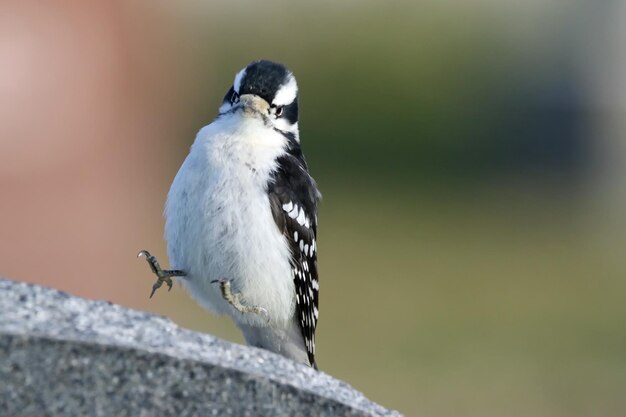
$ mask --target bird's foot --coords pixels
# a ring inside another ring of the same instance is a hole
[[[243,314],[247,314],[251,313],[259,315],[264,317],[269,322],[269,314],[268,310],[262,307],[256,306],[247,306],[241,303],[241,293],[233,293],[231,289],[231,285],[229,281],[225,279],[213,280],[212,283],[219,283],[223,298],[230,304],[238,311]]]
[[[181,276],[186,276],[186,272],[179,270],[163,270],[160,266],[156,258],[152,255],[146,250],[143,250],[138,253],[137,257],[144,256],[150,267],[152,271],[157,277],[157,281],[153,285],[150,297],[151,299],[157,289],[161,287],[165,281],[168,287],[168,291],[172,290],[173,282],[171,277]]]

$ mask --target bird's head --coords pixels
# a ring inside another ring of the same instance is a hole
[[[233,84],[226,94],[219,110],[220,115],[232,113],[237,113],[245,117],[262,119],[265,123],[286,134],[291,134],[298,141],[298,89],[295,77],[287,68],[280,64],[265,60],[259,60],[248,65],[236,74]]]

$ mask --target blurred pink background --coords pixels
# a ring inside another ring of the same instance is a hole
[[[183,134],[176,131],[176,119],[182,113],[177,77],[172,77],[180,52],[167,38],[169,21],[156,10],[145,8],[134,10],[131,2],[80,2],[14,2],[0,7],[0,185],[4,197],[0,201],[0,262],[2,275],[17,279],[53,286],[86,297],[108,299],[127,304],[135,300],[129,295],[148,288],[150,279],[143,262],[134,261],[134,255],[149,242],[158,242],[162,232],[162,204],[175,168],[166,158],[180,160],[186,151],[167,139]],[[164,257],[163,245],[149,248]]]

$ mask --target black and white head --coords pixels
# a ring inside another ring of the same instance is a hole
[[[260,60],[251,63],[237,73],[233,84],[226,94],[219,110],[220,116],[236,112],[241,112],[243,116],[260,118],[266,125],[279,131],[299,143],[298,128],[298,89],[296,80],[293,74],[283,65],[266,60]]]

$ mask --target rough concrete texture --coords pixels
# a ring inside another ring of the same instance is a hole
[[[230,343],[211,336],[182,329],[167,319],[143,312],[131,310],[106,302],[81,299],[56,290],[0,279],[0,416],[319,416],[400,416],[397,412],[389,411],[371,402],[348,385],[327,375],[266,351]]]

